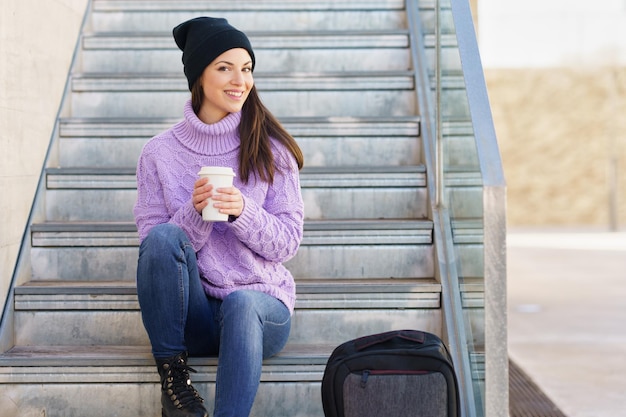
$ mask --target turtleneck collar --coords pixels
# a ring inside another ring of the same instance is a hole
[[[195,152],[206,155],[216,155],[228,153],[236,149],[240,146],[240,141],[238,129],[241,118],[241,112],[230,113],[217,123],[211,124],[205,124],[199,119],[192,109],[191,100],[187,100],[184,109],[184,119],[173,127],[173,131],[177,139],[186,147]]]

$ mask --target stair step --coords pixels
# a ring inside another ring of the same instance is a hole
[[[305,222],[303,242],[296,256],[286,264],[294,276],[304,279],[332,279],[348,277],[369,279],[386,278],[432,278],[434,274],[432,231],[432,222],[428,220],[326,220]],[[127,222],[48,222],[31,225],[31,262],[33,279],[42,280],[62,278],[68,280],[113,280],[117,279],[132,280],[136,273],[136,267],[138,239],[135,224]]]
[[[427,220],[389,220],[383,221],[351,220],[347,219],[331,221],[313,221],[305,222],[302,246],[324,244],[347,245],[360,245],[373,244],[377,245],[422,244],[432,244],[432,222]],[[70,247],[85,246],[105,247],[110,246],[138,246],[138,241],[135,223],[123,222],[45,222],[31,225],[33,247],[42,246],[66,246]]]
[[[381,166],[414,165],[421,161],[420,120],[415,116],[390,118],[297,118],[289,117],[281,118],[282,124],[297,140],[304,154],[306,167],[325,166]],[[106,120],[98,119],[61,119],[59,127],[59,165],[66,167],[100,167],[104,168],[135,167],[142,148],[151,137],[167,129],[179,120],[173,119],[153,119],[135,118]]]
[[[483,281],[484,269],[484,245],[483,232],[484,230],[482,218],[458,219],[452,220],[452,224],[453,242],[456,248],[457,260],[457,273],[461,280],[461,284],[464,285],[468,282],[474,283]],[[483,292],[484,290],[477,288],[475,285],[462,287],[462,292]],[[481,330],[484,327],[480,326]]]
[[[440,285],[432,279],[384,280],[372,280],[345,279],[341,280],[299,280],[297,284],[298,298],[292,320],[293,324],[288,345],[304,343],[338,343],[343,337],[382,331],[392,326],[432,326],[440,323]],[[136,331],[142,328],[136,292],[133,282],[110,282],[78,283],[58,281],[40,282],[32,281],[15,289],[15,305],[16,339],[18,344],[28,345],[81,344],[86,343],[138,345],[150,344],[144,331]],[[317,332],[321,326],[330,330],[323,332]]]
[[[268,73],[273,71],[290,72],[297,72],[305,68],[309,71],[320,73],[327,72],[350,71],[355,68],[355,61],[360,68],[366,68],[376,71],[405,71],[411,69],[410,49],[403,47],[356,47],[351,49],[341,48],[337,46],[333,48],[322,48],[301,50],[297,47],[288,47],[272,49],[262,49],[255,46],[256,71]],[[79,64],[78,70],[84,73],[153,73],[166,72],[182,74],[181,55],[180,50],[168,49],[155,53],[155,49],[89,49],[82,53],[83,60]]]
[[[148,346],[17,346],[0,356],[0,382],[10,390],[20,394],[12,404],[23,416],[25,410],[45,410],[45,414],[69,417],[110,417],[113,408],[117,417],[147,417],[160,415],[160,394],[158,386],[158,375]],[[266,415],[288,415],[296,417],[323,417],[322,405],[319,399],[319,388],[326,362],[333,346],[307,345],[287,348],[274,357],[264,361],[260,378],[261,382],[251,415],[255,417]],[[194,386],[205,400],[205,406],[211,411],[213,407],[217,361],[214,357],[189,358],[189,364],[197,371],[192,377]]]
[[[303,117],[299,118],[286,116],[281,118],[281,124],[295,137],[301,138],[308,137],[337,137],[400,136],[420,136],[420,116],[392,117],[369,117],[365,118],[347,117]],[[59,132],[60,137],[96,137],[100,138],[121,137],[150,137],[167,129],[180,120],[180,118],[165,119],[149,118],[61,118]],[[472,133],[471,126],[463,128],[459,127],[464,132]],[[448,129],[454,129],[453,125]]]
[[[179,8],[179,1],[172,7],[164,4],[162,8],[147,10],[107,10],[95,9],[91,19],[91,30],[95,32],[127,32],[144,33],[169,31],[181,22],[200,15],[204,15],[224,17],[234,26],[247,33],[258,31],[283,31],[287,30],[320,31],[347,30],[384,30],[405,27],[406,23],[405,12],[402,7],[387,7],[383,4],[367,8],[355,8],[355,2],[344,2],[348,7],[333,4],[334,10],[316,5],[307,9],[290,7],[282,10],[275,7],[264,8],[265,2],[254,10],[241,8],[239,3],[228,2],[224,8],[212,1],[209,10],[205,1],[199,4],[200,10],[189,8]]]
[[[117,310],[95,309],[67,310],[49,309],[15,311],[15,344],[32,346],[43,345],[125,345],[132,346],[149,345],[149,339],[143,328],[140,312],[136,309]],[[337,344],[344,340],[362,335],[382,332],[391,328],[417,328],[428,331],[438,331],[442,325],[441,309],[433,307],[423,308],[383,308],[369,307],[324,308],[302,308],[295,310],[292,319],[292,328],[287,344],[318,343]],[[439,305],[439,298],[430,300],[424,300],[422,304]],[[438,293],[431,297],[439,297]]]
[[[343,309],[358,308],[362,309],[377,308],[393,309],[398,308],[440,308],[439,296],[442,286],[431,279],[370,280],[344,279],[342,280],[297,280],[297,295],[296,309]],[[135,283],[130,281],[105,281],[88,283],[72,281],[31,281],[15,288],[15,311],[56,310],[60,311],[83,310],[139,310]]]
[[[455,244],[483,244],[484,242],[483,237],[484,227],[482,218],[475,218],[477,219],[454,220],[451,222],[451,226],[453,234],[453,240]]]
[[[257,50],[270,49],[340,49],[363,48],[409,48],[408,32],[406,30],[368,31],[327,31],[307,31],[297,30],[299,31],[259,32],[247,31],[246,34],[254,48],[255,56]],[[103,32],[84,35],[82,45],[85,50],[143,50],[152,49],[165,50],[169,49],[175,51],[180,55],[180,50],[178,50],[170,32],[172,28],[163,28],[167,31],[149,34],[133,32],[129,33],[109,33]]]
[[[441,116],[444,121],[448,122],[463,121],[470,120],[471,118],[465,85],[465,80],[462,75],[450,74],[442,76],[441,83],[441,100],[444,104],[442,107],[442,112]],[[434,77],[430,77],[431,88],[434,92],[436,88],[436,81]]]
[[[230,0],[216,0],[211,2],[211,11],[237,10],[260,11],[284,11],[293,10],[297,11],[316,10],[327,10],[331,11],[346,10],[373,10],[378,11],[382,9],[404,9],[404,0],[359,0],[355,1],[339,0],[312,1],[308,0],[275,0],[260,2],[234,2]],[[207,12],[207,6],[206,1],[196,0],[182,0],[178,1],[164,0],[155,0],[148,2],[140,0],[99,0],[94,2],[94,12],[105,11],[136,11],[140,12],[151,11],[159,11],[168,12],[179,10],[199,12]]]
[[[345,167],[314,167],[304,168],[301,173],[301,183],[306,219],[368,218],[372,219],[395,218],[427,218],[427,206],[426,175],[424,166],[376,167]],[[47,174],[46,218],[53,221],[133,221],[132,209],[136,199],[136,177],[133,169],[49,168]]]
[[[325,90],[315,91],[258,91],[265,105],[272,110],[273,114],[280,119],[286,116],[365,117],[376,115],[390,117],[401,116],[412,116],[418,113],[413,93],[409,90],[388,90],[383,87],[379,90],[345,89],[341,91]],[[100,91],[76,92],[71,95],[72,117],[162,117],[173,118],[181,115],[183,107],[190,96],[188,92],[182,91],[184,85],[181,79],[181,91],[155,91],[144,92],[138,91],[112,92]]]
[[[386,244],[382,245],[364,244],[353,245],[330,245],[326,247],[319,245],[302,246],[295,258],[285,264],[293,274],[304,279],[326,278],[333,279],[348,276],[371,279],[395,277],[401,279],[413,277],[422,278],[434,277],[433,250],[432,245],[424,244]],[[31,254],[31,272],[34,279],[53,280],[61,276],[65,279],[86,281],[122,279],[131,281],[135,279],[137,256],[134,235],[130,235],[127,246],[81,246],[76,247],[68,246],[41,246],[33,248]]]
[[[343,167],[306,167],[301,170],[300,179],[302,188],[328,188],[333,187],[352,188],[375,187],[425,187],[425,166],[356,167],[341,166]],[[46,168],[47,189],[136,189],[135,169],[131,168],[110,168],[106,169],[80,168]]]
[[[380,90],[344,90],[340,92],[330,90],[312,91],[260,91],[259,94],[267,107],[272,109],[273,114],[280,119],[285,116],[365,117],[376,115],[392,117],[397,116],[412,116],[418,112],[412,91],[406,90],[386,91],[384,88]],[[181,115],[183,107],[190,96],[188,92],[179,91],[151,92],[132,91],[122,92],[91,91],[73,93],[71,97],[72,117],[143,117],[175,117]]]
[[[442,68],[442,72],[444,76],[453,75],[458,75],[462,74],[462,68],[456,35],[453,31],[453,34],[442,33],[439,54],[440,52],[440,68]],[[424,35],[424,41],[426,61],[429,64],[427,69],[430,76],[434,78],[436,70],[436,55],[437,51],[436,46],[436,35],[432,34]]]
[[[31,224],[32,239],[31,243],[33,247],[61,247],[65,246],[69,247],[90,246],[98,247],[117,246],[138,246],[138,240],[136,227],[133,223],[127,222],[104,222],[100,223],[78,222],[49,222],[45,223]]]
[[[255,74],[280,72],[296,73],[305,69],[309,72],[314,73],[353,71],[358,61],[358,68],[367,68],[371,71],[406,71],[412,68],[407,30],[363,31],[329,31],[305,32],[299,27],[297,32],[256,32],[248,33],[254,48],[257,64]],[[171,34],[169,26],[166,30],[158,33],[96,33],[84,36],[82,58],[75,72],[90,73],[124,73],[129,74],[170,73],[182,75],[181,52],[176,46]]]
[[[154,362],[149,345],[135,346],[95,345],[91,346],[61,345],[23,346],[18,345],[0,355],[0,366],[26,367],[35,366],[60,367],[84,367],[88,366],[101,367],[117,366],[115,367],[132,366],[150,367],[150,375],[154,366]],[[291,365],[312,366],[318,365],[325,366],[334,345],[292,345],[287,347],[274,357],[264,360],[264,366],[287,366]],[[217,367],[217,357],[191,357],[188,362],[192,367],[203,366]],[[155,371],[148,380],[152,382],[158,382],[158,376]],[[106,378],[100,382],[110,381],[112,375],[102,374],[99,376]],[[267,374],[263,380],[271,380],[271,375]],[[202,381],[202,375],[193,380]],[[94,372],[94,377],[98,378],[98,373]],[[125,373],[120,369],[120,374]]]
[[[446,189],[446,196],[451,218],[454,220],[468,219],[469,220],[483,217],[483,193],[482,180],[480,172],[446,172],[444,182]]]
[[[279,119],[284,116],[341,116],[364,117],[373,115],[382,116],[414,116],[417,112],[413,89],[414,81],[412,72],[388,73],[355,72],[331,74],[269,74],[256,76],[259,93],[265,103]],[[170,118],[179,117],[184,104],[189,98],[189,92],[182,74],[146,74],[140,77],[92,75],[78,76],[72,80],[71,108],[73,117],[159,117]]]
[[[312,93],[317,91],[384,90],[411,90],[414,85],[413,73],[406,71],[394,73],[388,72],[350,72],[317,74],[307,73],[265,74],[256,72],[254,77],[257,88],[262,92],[273,91],[308,91]],[[123,92],[178,91],[188,93],[188,88],[184,74],[160,73],[162,74],[94,74],[74,75],[71,82],[73,92]]]
[[[465,172],[480,172],[480,166],[476,149],[475,139],[471,123],[463,122],[457,122],[455,123],[447,123],[442,126],[442,130],[444,145],[447,150],[444,163],[448,171]]]

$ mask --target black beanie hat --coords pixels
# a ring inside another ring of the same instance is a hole
[[[229,24],[227,20],[223,18],[198,17],[179,24],[173,30],[173,36],[177,45],[183,53],[182,60],[184,67],[184,72],[188,80],[188,85],[190,90],[207,66],[217,57],[228,50],[236,48],[242,48],[247,50],[252,60],[252,69],[254,69],[255,57],[250,42],[246,35]]]

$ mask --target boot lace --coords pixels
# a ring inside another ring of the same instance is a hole
[[[186,365],[183,360],[180,360],[165,364],[163,367],[166,371],[166,376],[163,381],[162,389],[178,409],[182,409],[194,404],[203,403],[204,400],[202,398],[191,384],[189,372],[196,373],[196,370]]]

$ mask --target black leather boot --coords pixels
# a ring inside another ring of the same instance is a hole
[[[161,395],[162,413],[162,417],[208,417],[208,413],[203,404],[203,400],[195,389],[191,384],[189,372],[197,372],[187,365],[187,356],[185,352],[178,355],[164,359],[156,359],[158,370],[160,376],[162,396]]]

